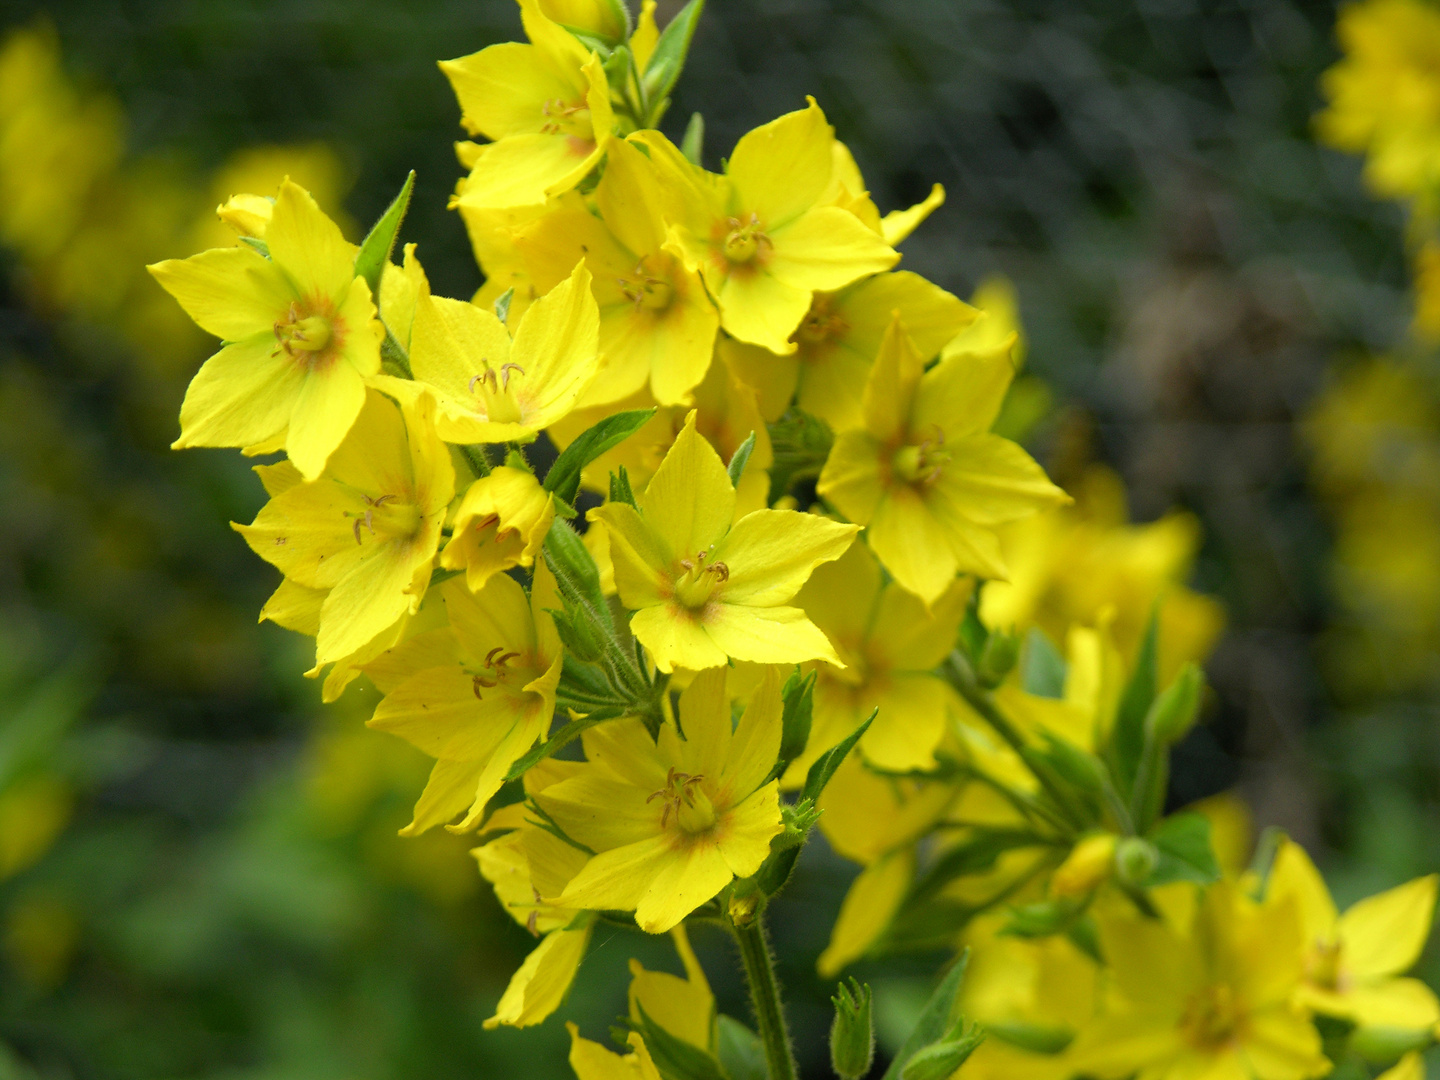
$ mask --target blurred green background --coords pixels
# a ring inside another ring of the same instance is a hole
[[[0,88],[0,530],[0,835],[0,955],[0,1074],[87,1078],[567,1076],[559,1018],[533,1032],[480,1030],[530,941],[483,890],[461,837],[395,838],[428,766],[405,745],[361,728],[374,694],[361,686],[322,710],[304,640],[254,618],[276,581],[226,524],[251,519],[264,497],[246,462],[230,451],[169,452],[183,386],[207,350],[137,268],[194,250],[239,151],[270,145],[355,225],[375,218],[411,167],[419,176],[404,239],[417,242],[437,292],[466,297],[481,283],[458,217],[444,205],[457,176],[458,109],[434,62],[522,36],[511,0],[3,0],[0,27],[53,29],[68,77],[99,120],[81,163],[48,160],[3,119],[31,90]],[[963,297],[996,272],[1014,280],[1030,340],[1028,369],[1048,382],[1055,405],[1029,441],[1062,484],[1098,460],[1126,478],[1136,521],[1184,506],[1206,530],[1194,584],[1225,601],[1230,628],[1208,667],[1216,691],[1207,723],[1179,751],[1172,803],[1239,786],[1260,825],[1281,825],[1313,849],[1345,900],[1440,864],[1440,745],[1433,614],[1421,613],[1400,665],[1334,558],[1338,488],[1313,482],[1304,418],[1338,374],[1403,340],[1410,315],[1401,211],[1366,197],[1358,161],[1315,146],[1316,77],[1335,57],[1332,4],[1246,0],[711,0],[666,126],[675,137],[692,111],[704,112],[711,168],[745,130],[816,96],[857,158],[882,211],[917,201],[939,180],[949,199],[905,247],[905,264]],[[822,1076],[829,1003],[812,970],[850,870],[813,844],[801,879],[775,908],[775,925],[807,1075]],[[622,1010],[628,957],[667,964],[665,943],[600,935],[567,1013],[594,1037]],[[93,178],[85,221],[27,234],[15,208],[75,170]],[[893,1013],[934,962],[924,957],[865,967]],[[722,941],[696,938],[724,1010],[745,1015],[733,962]],[[1433,393],[1428,358],[1410,356],[1419,393]],[[1426,421],[1406,437],[1431,447],[1436,429]]]

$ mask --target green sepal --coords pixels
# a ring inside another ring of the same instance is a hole
[[[1082,915],[1086,901],[1056,898],[1019,905],[1010,909],[1008,920],[998,934],[1026,939],[1041,938],[1066,933]]]
[[[1144,751],[1145,720],[1157,693],[1158,614],[1156,609],[1152,609],[1131,676],[1123,691],[1117,706],[1106,755],[1122,797],[1129,799],[1133,794],[1136,777]]]
[[[818,478],[833,445],[834,436],[825,422],[793,406],[776,421],[767,425],[772,447],[772,460],[768,501],[773,503],[790,492],[798,481]]]
[[[727,467],[727,471],[732,487],[738,487],[741,478],[755,445],[756,433],[752,430],[747,437],[736,450]]]
[[[1021,686],[1026,692],[1036,696],[1057,699],[1063,698],[1067,671],[1067,665],[1062,655],[1045,633],[1037,628],[1031,628],[1026,636],[1021,665]]]
[[[950,1027],[951,1019],[968,963],[969,951],[967,947],[930,997],[910,1035],[895,1055],[882,1080],[900,1080],[905,1066],[919,1051],[940,1039]]]
[[[671,20],[660,34],[642,79],[647,99],[658,104],[668,95],[682,72],[698,22],[704,8],[704,0],[691,0]]]
[[[380,285],[383,272],[390,259],[411,200],[416,173],[411,169],[399,193],[369,232],[362,243],[356,257],[354,269],[356,276],[363,278],[369,287],[378,311],[380,307]]]
[[[547,473],[542,486],[567,503],[573,503],[578,492],[583,469],[597,458],[636,432],[654,416],[654,407],[648,409],[632,410],[618,413],[601,420],[577,437],[558,457]]]
[[[700,112],[694,112],[691,117],[686,127],[680,147],[682,155],[693,165],[701,168],[705,127],[703,116]]]
[[[260,238],[247,236],[241,236],[240,241],[258,252],[267,259],[271,258],[268,244],[265,240]]]
[[[582,732],[602,722],[618,718],[624,714],[624,709],[613,706],[601,709],[567,722],[546,741],[537,745],[513,764],[506,775],[506,780],[518,779],[530,768],[549,757],[579,737]]]
[[[513,285],[495,299],[492,306],[495,316],[503,323],[508,324],[508,318],[514,295]]]
[[[814,671],[802,674],[797,668],[787,679],[782,688],[782,738],[777,762],[767,779],[774,779],[783,775],[789,764],[803,753],[808,743],[813,717],[813,692],[817,677]]]
[[[1187,881],[1207,885],[1219,880],[1221,871],[1211,845],[1209,820],[1200,813],[1188,812],[1173,815],[1160,822],[1146,837],[1158,851],[1159,857],[1154,870],[1144,884],[1147,889],[1175,881]]]
[[[830,1034],[830,1046],[832,1069],[843,1080],[859,1080],[869,1074],[873,1062],[875,1046],[871,988],[852,977],[847,985],[843,980],[838,984],[836,994],[831,997],[834,1013]]]

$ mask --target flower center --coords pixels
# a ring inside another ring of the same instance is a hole
[[[403,501],[399,495],[387,494],[374,497],[361,493],[361,497],[368,506],[365,511],[346,511],[344,517],[353,518],[353,530],[357,544],[363,543],[362,528],[368,529],[373,538],[384,540],[393,539],[410,539],[418,532],[421,524],[420,509],[414,503]]]
[[[542,134],[564,134],[589,140],[593,133],[590,121],[588,105],[583,98],[579,102],[568,103],[560,98],[547,100],[543,105],[541,111],[543,119],[541,130]]]
[[[1237,1036],[1244,1020],[1243,1008],[1230,985],[1220,984],[1203,988],[1191,997],[1180,1020],[1181,1034],[1192,1046],[1205,1051],[1215,1051],[1231,1043]]]
[[[289,306],[286,317],[273,323],[273,331],[279,346],[270,356],[277,356],[282,352],[291,358],[312,365],[318,360],[318,355],[328,347],[334,335],[330,320],[322,316],[312,314],[302,316],[299,303],[293,302]]]
[[[1346,979],[1342,967],[1342,943],[1338,940],[1327,941],[1318,939],[1306,958],[1306,979],[1316,986],[1329,990],[1343,989],[1342,984]]]
[[[517,378],[525,375],[525,370],[516,364],[507,362],[494,369],[482,356],[483,370],[470,378],[467,386],[468,392],[476,397],[475,407],[492,422],[505,423],[520,423],[523,418],[522,409],[512,390]]]
[[[705,832],[713,827],[717,819],[714,805],[699,785],[704,779],[703,774],[689,774],[679,771],[672,766],[668,771],[665,785],[650,795],[645,802],[662,801],[661,829],[668,827],[672,819],[679,830],[688,835],[694,835]]]
[[[504,646],[497,646],[487,653],[483,667],[479,672],[471,671],[473,693],[477,699],[483,699],[483,690],[492,689],[506,682],[508,677],[513,674],[508,665],[521,655],[515,651],[507,651]]]
[[[729,229],[723,241],[723,250],[727,259],[734,263],[747,263],[756,256],[762,245],[768,245],[772,242],[764,232],[758,216],[752,212],[747,219],[732,217],[726,221]]]
[[[675,582],[674,596],[684,606],[693,610],[703,607],[712,597],[717,587],[729,579],[729,568],[725,562],[713,559],[713,551],[703,551],[696,554],[693,559],[687,558],[681,559],[679,563],[682,572]]]
[[[933,437],[925,439],[917,445],[904,445],[894,452],[891,463],[892,475],[901,482],[928,486],[938,480],[944,468],[952,458],[952,453],[945,447],[943,431],[937,428]]]
[[[850,326],[842,318],[830,310],[828,297],[816,294],[810,310],[802,321],[792,338],[802,344],[817,345],[843,336]]]

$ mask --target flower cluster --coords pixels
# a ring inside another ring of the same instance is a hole
[[[395,251],[410,184],[357,248],[296,183],[221,206],[240,242],[150,269],[197,323],[224,342],[189,385],[176,446],[220,446],[286,457],[256,468],[270,501],[237,532],[284,576],[261,616],[313,637],[327,700],[363,674],[383,695],[370,722],[436,759],[405,835],[440,827],[476,835],[479,870],[537,943],[488,1023],[527,1026],[559,1008],[601,921],[674,936],[686,979],[636,969],[620,1054],[574,1034],[572,1062],[581,1078],[795,1074],[762,919],[815,827],[859,870],[819,965],[829,975],[860,958],[908,948],[972,949],[975,978],[954,963],[891,1069],[911,1080],[990,1070],[1008,1076],[1320,1076],[1380,1030],[1398,1050],[1426,1046],[1440,1011],[1422,984],[1401,979],[1427,933],[1436,882],[1428,878],[1338,915],[1303,851],[1277,839],[1248,873],[1223,874],[1204,813],[1164,814],[1170,749],[1195,723],[1205,689],[1199,667],[1223,621],[1215,604],[1182,587],[1197,536],[1186,517],[1130,527],[1110,477],[1093,474],[1077,508],[1018,444],[992,431],[1016,371],[1017,340],[1001,304],[985,312],[897,265],[898,246],[944,197],[881,216],[851,155],[814,101],[743,136],[718,173],[705,169],[699,116],[677,146],[657,129],[701,11],[695,0],[661,30],[648,0],[636,21],[617,0],[520,0],[527,38],[443,64],[471,133],[455,198],[487,282],[471,300],[434,296],[414,245]],[[685,927],[719,923],[736,937],[759,1030],[717,1015]],[[854,983],[840,991],[832,1050],[844,1077],[870,1068],[869,990]]]

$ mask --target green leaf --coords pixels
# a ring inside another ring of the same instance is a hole
[[[496,298],[493,304],[493,312],[502,323],[508,323],[508,317],[514,295],[514,290],[512,286]]]
[[[894,1057],[882,1080],[899,1080],[905,1066],[917,1052],[942,1038],[948,1029],[968,962],[969,952],[967,948],[930,997],[914,1029]]]
[[[1156,696],[1157,688],[1158,619],[1157,609],[1153,609],[1137,656],[1134,670],[1121,696],[1113,723],[1108,752],[1111,768],[1122,796],[1128,801],[1132,795],[1145,741],[1145,719]]]
[[[1175,881],[1189,881],[1201,884],[1209,884],[1219,880],[1221,872],[1211,846],[1209,820],[1201,814],[1190,812],[1174,815],[1160,822],[1151,832],[1148,838],[1160,854],[1159,861],[1144,887],[1151,888]]]
[[[1028,693],[1041,697],[1063,699],[1067,668],[1064,658],[1046,634],[1037,628],[1032,628],[1026,638],[1021,670],[1022,688]]]
[[[698,112],[694,112],[685,130],[680,148],[683,156],[692,164],[699,167],[702,161],[705,126],[703,116]]]
[[[624,714],[623,709],[614,706],[600,709],[568,722],[546,741],[534,747],[512,765],[506,776],[507,781],[519,778],[530,768],[549,757],[580,736],[582,732],[602,722],[618,718]]]
[[[808,772],[801,794],[801,799],[809,799],[813,802],[818,800],[821,794],[845,758],[868,729],[878,714],[878,706],[864,722],[849,736],[831,748],[812,764]]]
[[[647,97],[651,102],[658,102],[669,94],[682,71],[704,4],[704,0],[692,0],[671,20],[659,37],[647,65],[644,80]]]
[[[720,1014],[717,1021],[717,1056],[723,1068],[732,1080],[767,1080],[767,1068],[763,1044],[758,1035],[743,1023],[727,1015]]]
[[[714,1056],[667,1031],[651,1019],[637,1000],[636,1006],[641,1016],[635,1026],[640,1032],[659,1072],[664,1080],[731,1080]]]
[[[374,225],[362,243],[355,262],[355,274],[367,282],[378,311],[380,307],[380,283],[384,268],[390,259],[413,193],[415,173],[412,169],[399,193],[389,207]]]
[[[1029,831],[976,828],[966,841],[949,848],[941,855],[918,877],[906,899],[906,907],[913,907],[940,893],[946,885],[961,877],[978,875],[992,869],[1000,855],[1008,851],[1028,847],[1044,846],[1046,841]]]
[[[813,692],[817,677],[814,671],[803,675],[797,668],[788,678],[782,689],[782,739],[777,763],[771,774],[772,778],[782,775],[789,763],[799,757],[804,751],[810,735],[813,712]]]
[[[579,488],[582,470],[594,460],[639,430],[657,411],[653,408],[625,411],[605,418],[581,434],[560,454],[545,476],[543,487],[568,503],[573,503]]]
[[[727,466],[727,470],[732,487],[738,487],[739,482],[754,448],[756,435],[753,429],[746,439],[737,449]]]
[[[1003,935],[1024,938],[1041,938],[1067,932],[1082,913],[1082,903],[1067,899],[1040,900],[1010,909],[1008,921],[999,932]]]

